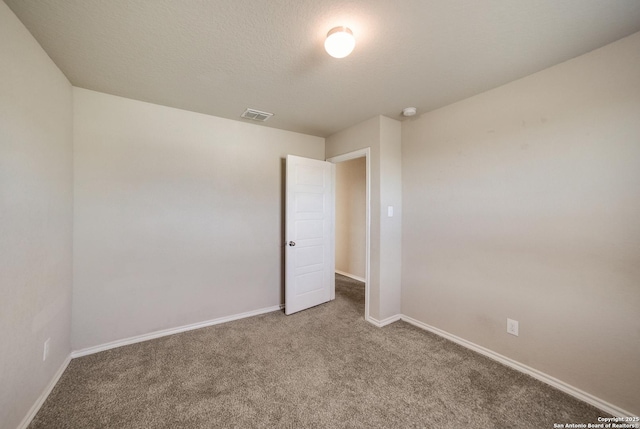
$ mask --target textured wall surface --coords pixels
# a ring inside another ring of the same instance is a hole
[[[283,248],[284,159],[288,153],[323,160],[325,139],[170,108],[74,88],[75,116],[74,140],[75,148],[75,197],[73,347],[80,349],[151,332],[283,304],[282,252]]]
[[[325,155],[327,159],[366,148],[370,148],[370,211],[370,259],[369,288],[370,292],[368,305],[370,316],[379,320],[380,308],[380,263],[380,173],[380,117],[375,117],[326,138]]]
[[[383,116],[377,116],[328,137],[326,141],[326,159],[370,147],[370,188],[371,223],[370,242],[370,297],[369,308],[370,316],[379,321],[400,313],[401,278],[400,279],[401,225],[402,202],[401,193],[401,154],[400,150],[401,138],[400,122]],[[397,214],[392,218],[387,217],[387,205],[394,205]]]
[[[398,315],[401,311],[401,292],[402,216],[403,212],[402,203],[402,168],[401,145],[401,122],[382,116],[380,120],[380,215],[380,232],[382,245],[380,251],[380,280],[381,284],[380,311],[381,320]],[[389,216],[388,208],[393,208],[393,215]]]
[[[6,5],[0,1],[0,429],[14,429],[21,422],[70,353],[71,286],[72,282],[72,89],[69,82]],[[44,343],[50,337],[50,356],[43,362]]]
[[[640,33],[523,79],[403,123],[403,313],[537,369],[637,415],[640,411],[640,316],[640,80]],[[506,334],[506,317],[520,321],[519,338]]]

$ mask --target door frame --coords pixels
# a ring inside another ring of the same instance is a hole
[[[365,157],[366,173],[366,218],[365,222],[366,228],[366,239],[365,248],[366,252],[365,261],[365,309],[364,320],[370,321],[369,311],[370,301],[370,245],[371,215],[370,204],[371,188],[370,147],[351,152],[326,159],[326,161],[336,164],[354,159]],[[332,299],[335,299],[335,286],[332,293]],[[335,245],[335,236],[334,238],[334,247]],[[335,187],[335,179],[334,184]]]

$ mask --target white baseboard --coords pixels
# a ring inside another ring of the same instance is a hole
[[[241,319],[280,310],[284,308],[284,304],[252,311],[183,326],[150,333],[112,342],[97,346],[87,348],[73,352],[67,357],[50,382],[19,425],[16,429],[26,429],[29,425],[57,383],[69,364],[72,358],[80,357],[123,346],[178,333]]]
[[[440,336],[490,358],[539,380],[599,409],[617,417],[634,417],[633,414],[601,399],[595,396],[581,390],[547,374],[500,354],[442,330],[419,321],[403,314],[399,318],[406,322]]]
[[[391,316],[380,321],[372,317],[369,317],[367,321],[378,327],[383,327],[402,319],[400,314],[396,314],[396,315]]]
[[[367,321],[378,327],[383,327],[396,321],[401,320],[447,339],[528,375],[596,407],[616,417],[634,417],[634,414],[579,389],[549,375],[500,354],[442,330],[402,314],[398,314],[381,320],[370,317]],[[17,429],[26,429],[37,413],[57,383],[69,364],[72,358],[84,356],[106,350],[178,333],[192,330],[280,310],[285,306],[279,305],[261,309],[174,328],[128,338],[72,352],[65,360],[53,377],[50,382],[19,425]]]
[[[335,272],[336,273],[353,279],[361,282],[366,283],[366,281],[364,278],[348,273],[338,270],[334,270]]]
[[[80,357],[100,352],[119,347],[133,344],[158,338],[179,333],[202,328],[241,319],[281,310],[285,305],[278,305],[247,312],[196,323],[149,333],[107,343],[78,350],[71,353],[72,358]]]
[[[22,421],[18,426],[17,429],[26,429],[29,425],[38,412],[57,383],[69,364],[71,360],[71,355],[69,355],[64,361],[60,367],[54,375],[42,393],[38,398]]]

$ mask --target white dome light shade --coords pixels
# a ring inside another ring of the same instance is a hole
[[[335,27],[328,32],[324,46],[328,54],[335,58],[343,58],[349,55],[353,50],[355,46],[355,39],[351,30],[346,27]]]

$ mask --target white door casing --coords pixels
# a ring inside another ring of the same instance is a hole
[[[366,165],[366,238],[365,278],[365,320],[375,324],[375,321],[369,316],[370,312],[370,291],[371,287],[370,282],[370,269],[371,223],[371,210],[370,206],[371,202],[371,168],[370,164],[371,160],[370,148],[364,148],[355,151],[329,158],[327,161],[335,164],[354,159],[364,157]]]
[[[334,202],[334,185],[335,165],[328,162],[288,155],[286,162],[285,267],[285,313],[288,315],[321,304],[335,298],[335,276],[334,221],[335,217]]]

